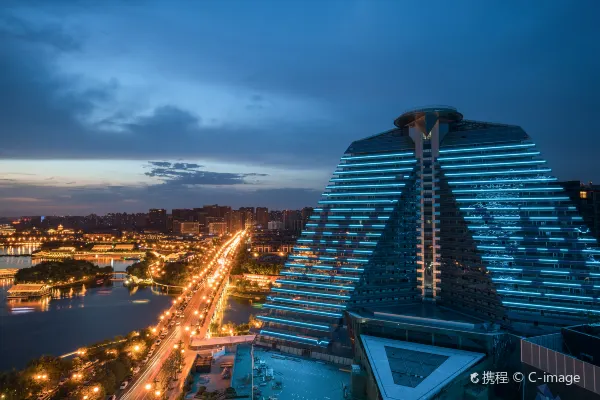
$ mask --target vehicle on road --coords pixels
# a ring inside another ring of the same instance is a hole
[[[133,374],[137,374],[140,370],[140,367],[136,367],[132,370]]]
[[[181,324],[181,321],[177,321],[176,324],[178,326],[182,325]]]
[[[123,381],[120,386],[120,389],[123,390],[126,388],[127,388],[127,387],[129,383],[128,381]]]
[[[161,344],[162,340],[161,339],[157,339],[155,342],[155,343],[157,346]]]

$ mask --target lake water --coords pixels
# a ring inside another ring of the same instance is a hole
[[[150,288],[145,288],[137,290],[124,287],[121,282],[115,282],[113,286],[88,289],[79,288],[63,290],[59,298],[43,302],[15,303],[6,301],[6,293],[12,282],[0,282],[0,370],[23,367],[29,360],[45,354],[59,355],[71,352],[80,347],[118,335],[126,334],[133,330],[145,328],[157,322],[157,317],[171,305],[171,298]],[[31,259],[27,257],[0,257],[0,268],[23,268],[31,266]],[[107,259],[91,260],[100,265],[113,265],[114,270],[121,271],[133,262]],[[0,254],[22,254],[28,249],[7,248],[0,248]]]
[[[223,319],[222,323],[225,324],[232,321],[235,324],[241,324],[248,323],[249,316],[252,314],[255,316],[261,312],[262,304],[261,302],[249,300],[249,299],[233,297],[232,295],[227,297],[226,307],[223,314]]]

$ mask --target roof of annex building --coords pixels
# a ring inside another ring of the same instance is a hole
[[[485,354],[402,341],[382,338],[365,335],[361,335],[365,351],[383,400],[397,400],[408,399],[423,400],[432,398],[454,379],[485,357]]]

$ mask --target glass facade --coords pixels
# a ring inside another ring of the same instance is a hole
[[[567,325],[600,313],[598,298],[600,291],[600,250],[571,203],[526,133],[520,127],[463,120],[461,114],[451,107],[434,107],[407,112],[395,120],[396,129],[352,143],[343,156],[264,306],[267,312],[259,317],[263,322],[261,340],[328,348],[343,324],[343,310],[361,307],[370,309],[422,302],[435,303],[521,332],[531,328]]]

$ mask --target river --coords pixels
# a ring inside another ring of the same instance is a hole
[[[0,370],[24,367],[29,360],[45,354],[60,355],[73,351],[80,347],[154,324],[159,314],[171,305],[170,297],[147,288],[130,290],[117,281],[111,286],[88,289],[83,288],[64,290],[59,297],[46,302],[26,303],[8,303],[5,296],[11,282],[0,283]],[[31,257],[0,257],[0,268],[23,268],[31,266]],[[133,262],[107,259],[94,260],[98,265],[112,265],[115,270],[120,271]],[[27,253],[26,249],[0,247],[0,254],[20,254]]]

